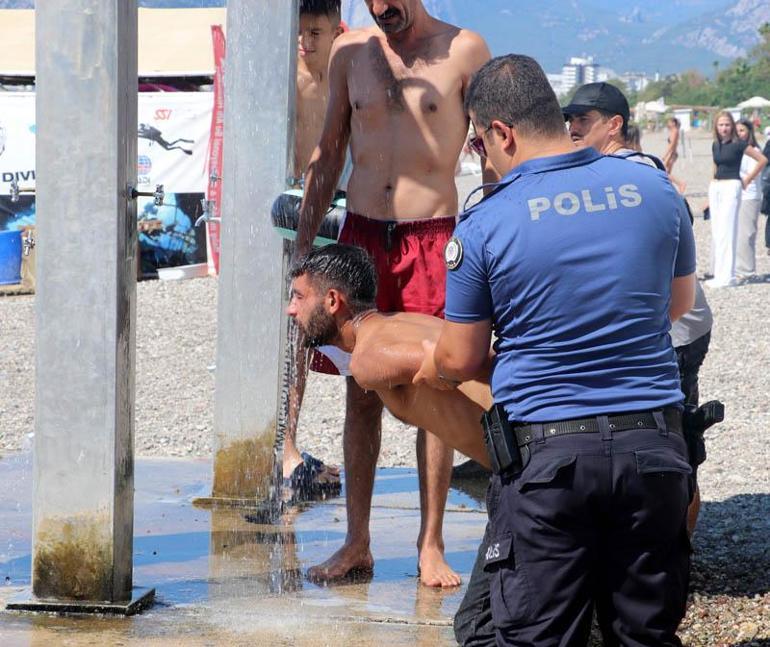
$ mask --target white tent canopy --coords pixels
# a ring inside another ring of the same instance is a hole
[[[770,100],[764,98],[760,96],[755,96],[738,104],[737,108],[746,109],[757,109],[770,107]]]
[[[211,76],[214,72],[213,50],[211,31],[211,25],[226,25],[226,10],[222,8],[190,9],[150,9],[140,8],[138,20],[138,66],[139,76],[158,77],[189,76]],[[35,76],[34,48],[35,44],[35,31],[34,10],[22,10],[0,9],[0,76]]]

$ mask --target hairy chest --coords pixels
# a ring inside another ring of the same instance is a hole
[[[349,98],[354,117],[364,120],[387,116],[410,116],[429,119],[434,118],[439,119],[448,114],[454,115],[462,110],[463,92],[463,79],[451,57],[440,57],[427,50],[411,57],[404,58],[384,49],[377,43],[372,43],[360,52],[351,66],[348,81]]]

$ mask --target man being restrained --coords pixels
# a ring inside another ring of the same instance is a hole
[[[483,412],[492,406],[492,398],[487,376],[460,384],[457,389],[444,391],[411,383],[425,361],[426,351],[438,339],[443,321],[436,317],[414,313],[379,313],[375,305],[377,282],[376,273],[367,253],[359,247],[335,244],[313,250],[301,259],[291,272],[293,282],[288,314],[294,318],[305,334],[308,346],[333,345],[344,351],[334,358],[342,374],[350,374],[362,389],[376,392],[391,413],[404,422],[423,428],[439,437],[442,441],[483,465],[489,467],[489,458],[485,448],[480,421]]]

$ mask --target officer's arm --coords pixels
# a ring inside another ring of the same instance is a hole
[[[491,320],[487,319],[479,322],[459,323],[445,321],[435,351],[435,362],[438,372],[444,379],[459,382],[463,382],[474,379],[487,379],[491,369],[491,357],[490,348],[492,328]]]
[[[674,322],[692,309],[695,303],[695,292],[696,274],[693,273],[686,276],[673,278],[671,286],[671,301],[669,311],[670,320]]]

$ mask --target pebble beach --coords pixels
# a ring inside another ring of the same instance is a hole
[[[726,406],[726,421],[706,432],[708,459],[698,472],[703,506],[693,541],[691,603],[679,635],[685,644],[695,646],[770,645],[770,452],[764,435],[770,430],[770,336],[767,331],[770,317],[770,257],[766,253],[762,234],[766,218],[760,215],[757,249],[757,277],[734,288],[705,289],[715,320],[709,352],[700,374],[701,402],[719,398]],[[211,457],[217,326],[217,279],[209,278],[184,281],[144,281],[137,285],[136,452],[138,456]],[[34,296],[0,297],[0,456],[29,450],[34,429]],[[339,378],[311,374],[299,424],[298,445],[328,463],[342,464],[342,426],[344,415],[344,382]],[[710,133],[687,133],[688,146],[673,171],[685,183],[696,220],[699,278],[709,266],[710,224],[701,217],[711,170]],[[414,431],[386,416],[379,466],[415,466]],[[665,148],[665,133],[643,134],[642,147],[659,156]],[[481,182],[478,176],[457,178],[461,195]]]

